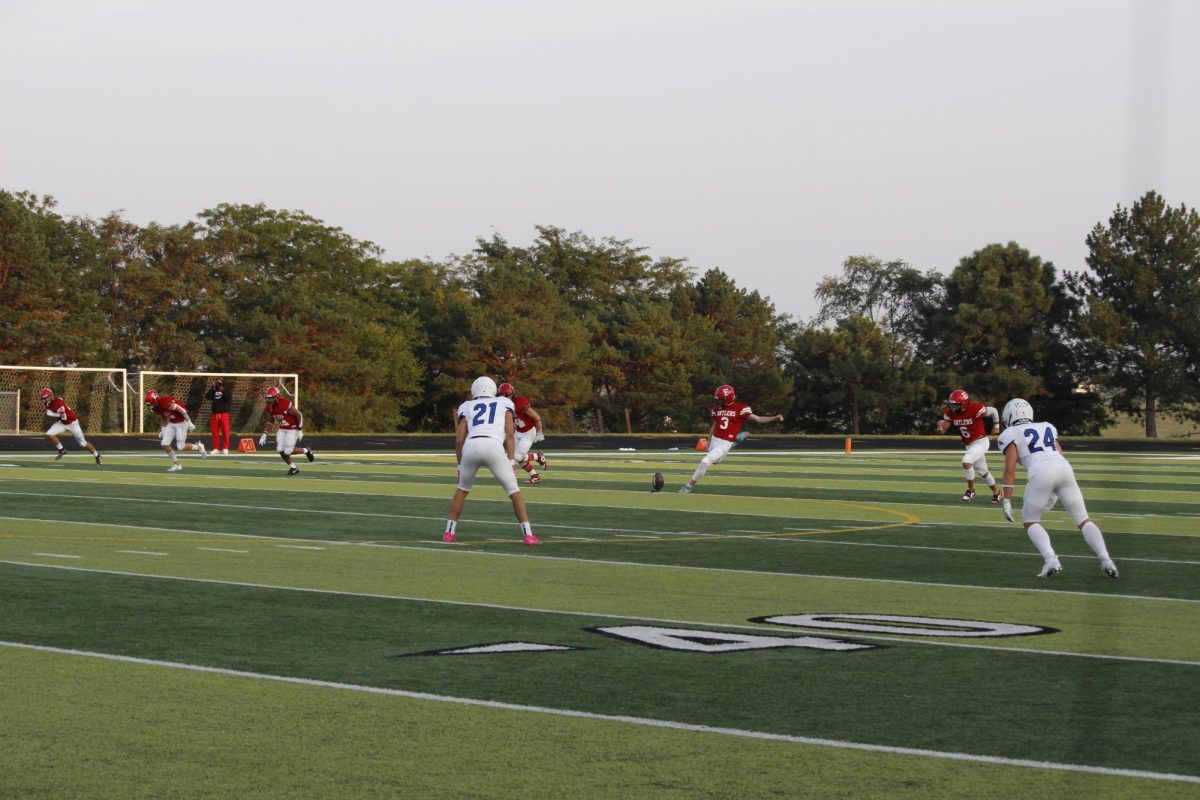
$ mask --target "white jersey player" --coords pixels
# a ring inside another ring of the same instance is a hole
[[[472,489],[475,477],[480,467],[486,466],[501,484],[510,498],[517,520],[520,524],[524,545],[537,545],[541,542],[532,532],[527,510],[513,471],[514,445],[514,405],[508,397],[497,397],[497,385],[491,378],[483,376],[476,379],[472,385],[472,399],[461,404],[455,414],[456,442],[456,456],[459,468],[457,488],[452,500],[442,541],[449,543],[456,542],[456,526],[467,496]]]
[[[998,440],[998,445],[1005,458],[1002,509],[1007,520],[1013,522],[1011,499],[1015,485],[1016,463],[1020,462],[1027,470],[1028,478],[1022,505],[1022,521],[1031,540],[1043,557],[1044,565],[1037,577],[1043,578],[1062,573],[1062,567],[1040,518],[1060,500],[1087,543],[1099,560],[1101,569],[1109,577],[1118,578],[1118,570],[1108,553],[1101,530],[1090,519],[1072,468],[1064,456],[1056,428],[1049,422],[1033,422],[1033,409],[1026,400],[1018,398],[1009,401],[1001,413],[1006,427]]]

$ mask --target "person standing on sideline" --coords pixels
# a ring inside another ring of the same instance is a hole
[[[151,411],[159,416],[161,424],[160,443],[164,451],[172,459],[172,465],[167,472],[181,471],[182,467],[178,459],[176,450],[197,450],[203,460],[208,455],[202,442],[191,444],[186,441],[188,433],[196,428],[186,408],[176,401],[175,397],[168,395],[162,395],[152,389],[146,392],[145,400]]]
[[[456,525],[479,468],[486,466],[507,493],[512,503],[515,516],[520,525],[523,543],[530,546],[542,544],[532,531],[526,507],[513,470],[515,452],[514,429],[514,405],[508,397],[497,397],[497,385],[490,377],[482,376],[474,381],[471,388],[472,399],[462,403],[456,411],[455,419],[456,441],[455,449],[458,466],[458,483],[452,499],[442,542],[452,543],[457,540]]]
[[[204,398],[211,402],[210,417],[210,427],[212,435],[212,452],[228,455],[231,440],[230,435],[230,420],[229,415],[230,399],[225,390],[223,378],[217,377],[214,382],[205,393]]]
[[[732,385],[724,384],[716,388],[714,394],[717,404],[710,409],[713,423],[707,438],[707,451],[688,483],[680,488],[679,493],[691,493],[698,482],[704,475],[710,466],[723,460],[736,443],[740,443],[747,435],[740,430],[746,420],[761,424],[783,421],[784,415],[760,416],[753,413],[750,406],[736,401],[736,394]]]
[[[60,442],[59,435],[65,432],[70,432],[79,446],[83,447],[92,454],[97,465],[102,465],[103,459],[94,446],[87,442],[76,414],[61,397],[55,396],[51,388],[43,388],[40,392],[40,398],[47,416],[56,419],[46,432],[46,436],[57,449],[56,460],[61,460],[68,452]]]
[[[532,445],[544,439],[543,421],[539,414],[532,408],[530,398],[522,396],[515,396],[515,389],[511,383],[506,382],[499,385],[499,396],[511,399],[514,405],[514,423],[515,457],[516,465],[525,470],[530,476],[528,480],[528,484],[539,484],[543,479],[534,467],[535,463],[543,469],[547,469],[547,460],[542,452],[530,453]]]
[[[269,432],[274,423],[276,430],[276,450],[289,468],[288,475],[295,475],[299,473],[299,467],[293,463],[292,456],[302,452],[310,463],[314,461],[315,455],[310,447],[297,448],[303,437],[303,416],[297,406],[293,404],[290,398],[282,397],[278,388],[270,385],[265,391],[267,422],[259,442],[259,446],[264,446]]]
[[[1019,461],[1029,473],[1021,509],[1022,521],[1029,537],[1044,559],[1043,569],[1035,577],[1046,578],[1062,573],[1062,566],[1052,546],[1049,536],[1040,520],[1060,499],[1065,509],[1098,559],[1101,571],[1108,577],[1117,578],[1119,573],[1107,550],[1101,530],[1089,517],[1083,496],[1069,462],[1065,459],[1055,426],[1047,422],[1035,422],[1032,406],[1025,399],[1017,398],[1007,403],[1003,411],[1005,430],[999,437],[998,445],[1005,458],[1002,509],[1006,520],[1013,522],[1011,499],[1015,485],[1016,466]]]
[[[993,494],[992,503],[1000,503],[1001,496],[994,477],[988,470],[985,455],[992,444],[983,420],[987,416],[992,422],[990,433],[994,435],[1000,433],[999,416],[995,408],[971,401],[967,392],[961,388],[955,390],[949,395],[947,407],[943,409],[943,417],[937,424],[938,433],[944,433],[953,427],[960,436],[965,449],[962,462],[967,488],[962,498],[963,502],[969,502],[976,496],[975,477],[982,477]]]

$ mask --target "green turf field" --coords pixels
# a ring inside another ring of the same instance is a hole
[[[964,505],[957,452],[782,453],[739,450],[711,469],[693,496],[675,493],[699,459],[695,452],[551,452],[544,483],[524,489],[541,548],[523,546],[508,501],[490,478],[480,477],[451,546],[440,541],[455,471],[450,454],[322,454],[293,478],[272,454],[184,459],[184,471],[167,475],[162,455],[107,452],[103,468],[77,453],[58,463],[47,453],[0,454],[0,798],[189,798],[564,797],[679,798],[912,797],[1197,798],[1200,784],[1200,459],[1160,454],[1075,454],[1072,459],[1092,515],[1102,528],[1122,577],[1109,580],[1061,509],[1046,520],[1066,572],[1050,581],[1033,578],[1042,562],[1020,526],[1007,524],[986,493]],[[653,472],[666,475],[666,492],[649,492]]]

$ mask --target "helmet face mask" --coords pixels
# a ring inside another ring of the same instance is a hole
[[[496,397],[497,393],[497,386],[495,382],[492,378],[485,376],[481,376],[473,382],[471,389],[472,398],[487,398]]]
[[[279,397],[280,392],[278,388],[274,386],[270,386],[266,388],[264,395],[267,400],[273,400]]]
[[[40,392],[40,398],[43,405],[48,406],[53,399],[53,391],[47,387],[42,389]]]
[[[1002,414],[1002,418],[1006,427],[1011,427],[1015,425],[1032,422],[1034,417],[1034,413],[1031,404],[1021,398],[1014,398],[1007,403],[1004,408]]]
[[[961,412],[963,408],[969,401],[969,395],[964,389],[956,389],[950,393],[948,400],[948,407],[955,413]]]

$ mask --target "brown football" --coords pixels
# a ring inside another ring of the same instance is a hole
[[[665,480],[661,472],[656,472],[652,479],[652,492],[658,492],[662,490],[665,484]]]

